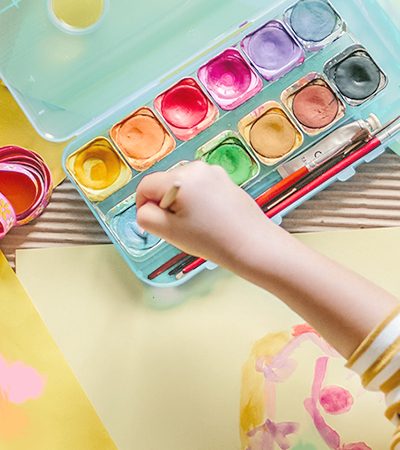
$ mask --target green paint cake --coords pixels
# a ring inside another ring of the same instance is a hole
[[[253,162],[247,151],[235,140],[227,140],[220,145],[215,149],[211,151],[204,156],[204,161],[212,165],[217,165],[222,167],[228,174],[234,183],[241,185],[250,179],[253,174]]]

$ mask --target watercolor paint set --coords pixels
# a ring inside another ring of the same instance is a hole
[[[337,180],[344,181],[354,175],[356,167],[377,157],[385,150],[380,141],[366,151],[354,151],[356,143],[374,136],[382,127],[400,114],[400,32],[377,0],[287,0],[271,2],[248,0],[211,1],[151,0],[139,6],[133,16],[129,0],[121,0],[112,4],[99,0],[102,8],[96,20],[74,29],[50,1],[36,19],[36,33],[27,17],[31,7],[22,3],[23,15],[0,9],[0,26],[7,15],[12,30],[0,47],[1,75],[39,132],[50,140],[63,140],[77,136],[64,153],[64,169],[97,219],[136,275],[144,282],[161,287],[181,285],[204,269],[215,267],[211,262],[198,261],[143,230],[136,223],[135,191],[143,177],[155,171],[170,170],[195,159],[223,167],[234,182],[256,199],[269,217],[280,223],[283,216]],[[321,154],[338,157],[336,149],[339,137],[347,143],[336,164],[320,165]],[[288,203],[286,176],[301,182],[294,192],[303,192]],[[298,174],[307,175],[316,166],[322,179],[320,183],[304,183]],[[33,45],[29,52],[18,44],[32,38]],[[276,196],[281,194],[284,207],[276,209]],[[348,165],[339,159],[349,156]],[[47,82],[36,83],[38,75]],[[61,52],[49,52],[53,45]]]

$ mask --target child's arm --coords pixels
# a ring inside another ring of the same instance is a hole
[[[153,174],[145,178],[139,186],[137,194],[138,221],[143,228],[165,239],[190,254],[208,259],[232,271],[276,295],[314,327],[344,356],[348,358],[371,330],[389,314],[398,303],[393,296],[367,280],[310,249],[265,217],[257,205],[244,191],[233,184],[223,170],[215,166],[211,167],[202,163],[194,163],[171,172]],[[164,194],[177,181],[181,181],[182,187],[171,212],[160,209],[158,204]]]
[[[222,169],[199,163],[194,163],[174,171],[149,175],[139,185],[137,193],[138,221],[143,228],[158,235],[190,254],[211,260],[275,294],[308,322],[349,361],[348,366],[359,373],[366,388],[376,390],[380,388],[386,395],[388,408],[386,415],[397,427],[391,449],[400,450],[400,309],[397,300],[390,294],[362,277],[308,248],[265,217],[254,201],[242,190],[233,184]],[[171,211],[162,210],[158,205],[163,196],[176,181],[181,182],[181,189]]]

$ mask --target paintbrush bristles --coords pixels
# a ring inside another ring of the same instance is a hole
[[[177,182],[175,182],[171,188],[165,193],[159,204],[160,208],[167,210],[171,207],[176,200],[178,194],[181,187],[181,183]]]

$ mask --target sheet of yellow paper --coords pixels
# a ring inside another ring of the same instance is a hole
[[[9,91],[0,79],[0,147],[8,145],[17,145],[37,152],[43,157],[50,168],[54,179],[55,186],[59,184],[66,178],[62,168],[62,152],[68,143],[56,143],[48,142],[39,135],[32,126]]]
[[[140,449],[145,450],[236,450],[240,449],[239,420],[241,392],[246,399],[246,389],[257,389],[258,383],[246,372],[242,380],[242,367],[251,360],[250,354],[256,342],[270,333],[284,332],[283,346],[295,325],[304,322],[270,295],[221,269],[205,275],[180,289],[160,290],[149,289],[137,281],[112,246],[93,246],[72,248],[17,251],[17,270],[32,299],[120,450]],[[387,449],[393,429],[383,416],[384,402],[379,394],[365,393],[357,377],[345,368],[342,358],[334,356],[324,361],[325,354],[307,334],[307,341],[292,353],[298,365],[295,373],[275,391],[275,405],[269,391],[257,391],[275,422],[293,421],[300,425],[299,432],[288,437],[294,450],[322,450],[327,448],[304,406],[304,400],[310,397],[314,372],[324,373],[323,387],[338,387],[352,394],[354,404],[349,412],[333,416],[322,411],[326,423],[339,434],[341,444],[363,442],[375,450]],[[389,230],[328,233],[300,236],[304,242],[352,268],[400,296],[396,261],[400,254],[400,230]],[[262,356],[278,350],[279,346],[269,336],[261,347]]]
[[[26,293],[0,251],[0,449],[13,450],[117,450],[88,399],[50,335]],[[71,333],[74,326],[70,323]]]

